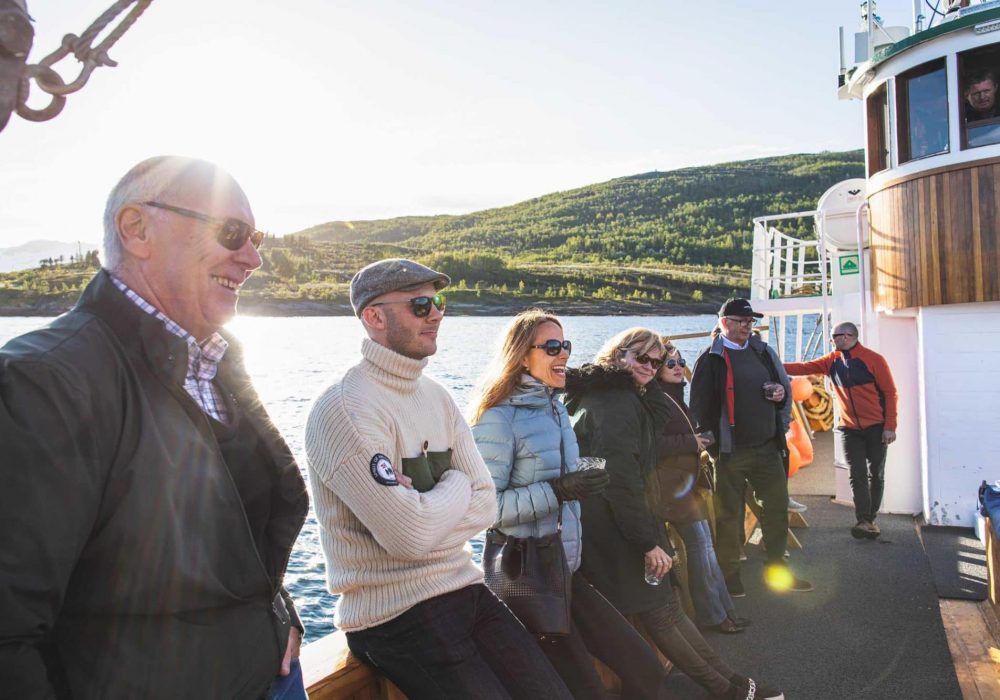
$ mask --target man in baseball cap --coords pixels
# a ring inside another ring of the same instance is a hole
[[[446,388],[421,373],[436,350],[437,333],[445,311],[445,299],[440,290],[450,282],[448,276],[409,260],[392,259],[376,262],[359,271],[351,282],[351,302],[368,335],[361,345],[362,358],[316,400],[306,423],[305,446],[326,562],[328,590],[341,596],[334,619],[354,655],[392,680],[407,697],[556,698],[569,700],[571,695],[530,634],[484,584],[483,571],[473,564],[466,542],[496,521],[496,495],[493,482],[461,413]]]
[[[727,299],[720,308],[719,315],[720,319],[728,317],[737,317],[744,318],[751,317],[759,319],[764,317],[762,313],[754,312],[750,303],[747,299],[736,297]]]
[[[717,480],[715,503],[717,518],[717,553],[730,595],[740,598],[746,594],[740,575],[740,554],[745,490],[747,482],[762,505],[761,525],[767,564],[764,577],[772,588],[785,591],[807,592],[813,589],[810,583],[795,576],[784,561],[788,528],[788,498],[785,436],[791,417],[790,382],[776,351],[752,331],[762,313],[755,312],[747,299],[737,297],[727,299],[720,309],[718,326],[720,333],[698,358],[693,369],[690,406],[700,431],[713,431],[719,438],[710,448],[716,458]]]

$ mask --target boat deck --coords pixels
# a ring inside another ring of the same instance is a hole
[[[930,569],[911,516],[883,516],[878,519],[883,533],[878,541],[856,541],[848,534],[854,515],[849,508],[832,503],[828,496],[796,496],[808,506],[809,529],[796,531],[805,548],[794,553],[791,561],[797,573],[815,584],[813,593],[774,594],[762,582],[763,559],[758,547],[750,545],[742,576],[748,597],[736,601],[740,614],[754,621],[743,635],[711,637],[733,667],[783,690],[788,698],[906,698],[912,700],[962,697],[948,642]],[[705,698],[691,683],[690,691],[678,683],[678,697]]]
[[[744,634],[731,636],[714,635],[709,638],[734,668],[783,690],[788,698],[829,699],[841,698],[918,699],[1000,698],[995,614],[987,602],[940,600],[912,515],[880,515],[881,538],[875,542],[853,540],[848,530],[854,522],[852,508],[831,501],[835,489],[831,434],[816,434],[814,463],[789,480],[790,493],[810,508],[805,514],[810,528],[795,530],[804,548],[792,554],[791,562],[797,573],[815,584],[814,592],[801,594],[775,594],[762,583],[763,556],[759,546],[749,545],[742,575],[748,597],[736,600],[739,613],[754,621]],[[671,681],[677,697],[708,698],[690,679],[675,673]]]
[[[996,638],[1000,626],[988,602],[940,600],[913,515],[882,515],[878,520],[883,533],[878,541],[856,541],[848,533],[853,521],[853,509],[833,502],[834,476],[831,434],[817,434],[815,462],[790,480],[790,492],[807,506],[808,529],[795,530],[804,547],[790,558],[797,573],[813,582],[815,591],[802,594],[775,594],[762,584],[763,557],[759,546],[749,545],[742,575],[748,597],[736,600],[739,614],[754,620],[745,633],[738,635],[710,635],[709,640],[735,669],[783,690],[788,698],[801,700],[870,699],[944,700],[1000,698],[1000,652]],[[400,694],[382,679],[371,679],[372,687],[362,690],[370,671],[356,662],[344,665],[346,650],[333,634],[304,653],[307,681],[316,697],[357,698],[400,698]],[[672,673],[669,681],[673,697],[697,700],[710,697],[684,674]],[[340,666],[340,678],[319,680],[331,666]],[[321,662],[319,653],[325,643],[328,652]]]

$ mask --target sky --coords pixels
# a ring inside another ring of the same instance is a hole
[[[15,116],[0,135],[0,249],[36,239],[100,241],[103,203],[118,178],[140,159],[159,154],[189,155],[217,162],[238,179],[250,197],[258,227],[282,235],[328,221],[474,211],[637,173],[781,154],[862,148],[861,105],[836,100],[839,25],[850,39],[860,23],[856,0],[811,0],[807,3],[724,0],[602,0],[300,0],[284,3],[249,0],[156,0],[109,53],[119,67],[99,69],[53,121],[32,123]],[[80,33],[112,3],[108,0],[27,0],[37,30],[30,63],[56,49],[64,33]],[[888,24],[911,24],[911,0],[882,0],[877,9]],[[71,57],[55,65],[68,83],[75,78],[79,64]],[[36,87],[29,105],[46,103]]]

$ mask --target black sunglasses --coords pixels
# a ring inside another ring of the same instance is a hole
[[[569,355],[572,351],[572,344],[570,340],[566,340],[560,341],[556,339],[551,339],[542,344],[530,345],[531,348],[541,349],[545,350],[546,354],[550,356],[558,356],[562,350],[566,350]]]
[[[835,339],[839,337],[851,337],[854,335],[851,333],[835,333],[831,335],[833,336],[831,337]]]
[[[209,216],[195,211],[154,201],[144,201],[144,205],[166,210],[187,217],[219,226],[215,239],[225,248],[232,251],[239,251],[249,239],[255,249],[259,249],[265,237],[264,233],[255,229],[251,225],[236,218],[227,218],[223,219]]]
[[[404,303],[408,303],[414,316],[421,318],[426,317],[430,314],[432,305],[444,314],[447,304],[445,295],[441,293],[437,293],[433,297],[427,296],[420,296],[412,298],[408,300],[380,302],[370,304],[370,306],[375,306]]]
[[[672,369],[678,365],[683,368],[687,366],[686,359],[682,358],[677,360],[673,359],[668,359],[664,364],[667,369]]]
[[[664,363],[663,359],[650,357],[647,353],[642,355],[636,355],[635,359],[638,364],[644,365],[648,364],[652,369],[656,370],[660,368]]]

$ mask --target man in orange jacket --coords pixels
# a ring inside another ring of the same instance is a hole
[[[887,448],[896,438],[897,392],[888,364],[883,356],[858,343],[858,328],[854,323],[844,322],[835,327],[832,337],[836,350],[811,362],[785,363],[784,367],[788,375],[827,374],[833,383],[840,409],[840,424],[837,429],[850,470],[850,478],[858,523],[852,528],[852,535],[858,539],[876,539],[881,532],[874,521],[881,504],[884,487],[884,471]]]

